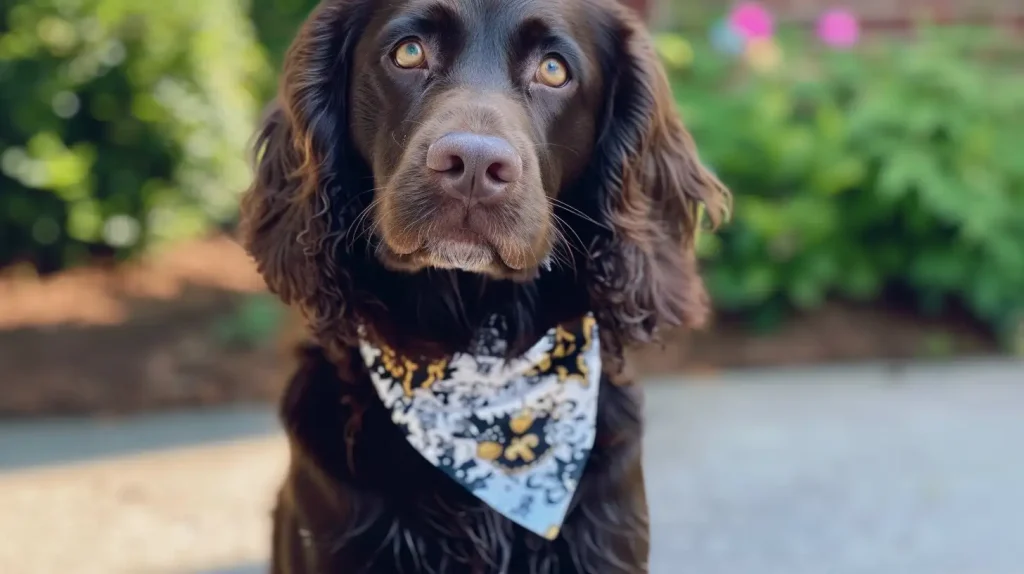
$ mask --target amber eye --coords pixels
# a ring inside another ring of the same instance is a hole
[[[423,46],[419,41],[409,40],[401,43],[392,55],[395,62],[399,67],[408,69],[422,67],[426,60],[425,51]]]
[[[557,88],[565,85],[569,79],[568,69],[565,63],[561,59],[552,56],[544,59],[537,70],[536,77],[537,81],[548,86]]]

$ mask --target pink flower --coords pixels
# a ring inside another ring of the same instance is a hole
[[[742,2],[733,9],[729,17],[731,27],[748,40],[772,37],[774,31],[774,23],[771,15],[759,2]]]
[[[822,15],[818,22],[817,33],[820,39],[825,43],[831,46],[841,48],[848,48],[853,46],[859,41],[860,29],[859,22],[851,12],[843,9],[832,9]]]

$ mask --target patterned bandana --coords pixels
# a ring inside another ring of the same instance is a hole
[[[594,443],[601,363],[598,331],[595,319],[589,315],[570,324],[553,328],[523,356],[510,360],[503,358],[504,344],[498,328],[486,330],[478,349],[424,365],[395,355],[392,349],[375,347],[363,342],[361,352],[379,396],[409,443],[428,461],[502,515],[548,540],[556,539]]]

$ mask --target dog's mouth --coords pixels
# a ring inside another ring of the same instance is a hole
[[[464,228],[444,231],[439,237],[428,238],[425,244],[419,251],[422,257],[434,267],[445,269],[455,269],[474,272],[486,272],[496,266],[503,267],[516,271],[521,270],[514,267],[502,258],[500,253],[492,244],[480,234],[472,230]]]
[[[454,227],[425,237],[419,245],[411,249],[403,249],[384,239],[378,251],[383,262],[393,269],[413,272],[428,268],[464,271],[486,275],[500,279],[524,280],[534,277],[542,262],[548,259],[543,256],[538,258],[514,257],[503,254],[494,241],[471,229],[463,227]]]

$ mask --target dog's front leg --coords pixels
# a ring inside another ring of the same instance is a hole
[[[303,531],[294,502],[282,489],[282,494],[278,496],[278,501],[273,512],[273,525],[270,574],[305,574],[314,572],[315,565],[310,563],[309,549],[302,535]]]
[[[573,513],[573,520],[567,523],[562,535],[568,545],[571,561],[579,574],[649,574],[649,517],[644,484],[642,466],[639,456],[622,473],[614,484],[600,483],[605,477],[591,477],[596,481],[590,494]]]

